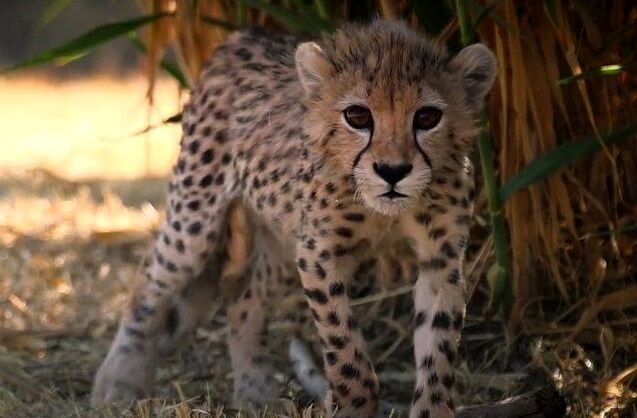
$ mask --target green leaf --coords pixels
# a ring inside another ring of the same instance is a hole
[[[334,30],[334,25],[330,22],[321,18],[315,14],[298,15],[285,8],[265,2],[261,0],[238,0],[240,3],[263,11],[282,24],[289,30],[294,33],[301,33],[317,35],[323,32],[329,32]]]
[[[468,8],[468,4],[467,0],[455,0],[456,8],[456,12],[458,19],[459,26],[462,44],[466,46],[472,43],[475,35],[474,33]]]
[[[509,179],[501,188],[500,193],[500,199],[503,202],[516,192],[545,178],[557,171],[566,167],[601,149],[603,144],[610,145],[624,140],[637,131],[637,124],[632,124],[618,129],[607,134],[599,138],[595,136],[579,140],[567,142],[530,163],[517,174]]]
[[[190,89],[191,87],[183,73],[179,67],[176,63],[165,58],[162,58],[159,64],[161,68],[169,74],[179,83],[182,88],[186,89]],[[130,32],[127,37],[134,47],[140,51],[146,53],[148,48],[142,43],[134,32]]]
[[[474,20],[472,24],[474,33],[485,18],[489,17],[494,18],[495,14],[493,12],[495,8],[500,4],[502,0],[494,0],[491,4],[487,6],[483,6],[478,4],[474,7],[478,7],[480,10],[478,14]],[[501,17],[499,18],[504,20]]]
[[[329,13],[325,4],[323,0],[314,0],[314,5],[317,11],[318,16],[323,19],[325,20],[329,19]]]
[[[60,46],[47,50],[32,58],[7,69],[0,71],[0,73],[5,73],[28,68],[51,62],[56,62],[65,64],[84,55],[99,46],[114,39],[125,35],[149,23],[171,15],[164,13],[143,16],[133,19],[97,27],[78,37]]]
[[[618,64],[614,65],[607,65],[596,68],[589,70],[577,75],[569,76],[562,78],[556,83],[561,86],[569,84],[581,79],[586,79],[605,76],[610,76],[619,74],[627,69],[628,67],[621,65]]]
[[[494,0],[492,4],[486,6],[481,4],[474,0],[470,0],[469,3],[470,6],[477,11],[478,15],[472,25],[474,30],[475,30],[482,21],[488,16],[493,22],[504,30],[508,32],[514,32],[511,26],[503,16],[495,12],[494,9],[500,2],[502,0]]]
[[[172,76],[179,84],[183,88],[189,90],[191,89],[191,87],[183,73],[177,63],[166,59],[167,58],[162,58],[160,62],[160,67],[166,72]]]
[[[173,123],[180,123],[182,120],[182,113],[178,113],[168,118],[163,121],[164,124]]]
[[[180,112],[165,119],[159,123],[147,126],[138,131],[132,133],[129,137],[134,137],[145,134],[151,131],[161,127],[168,124],[173,124],[180,123],[182,119],[182,113]]]
[[[40,30],[46,26],[52,21],[75,0],[50,0],[47,6],[42,13],[39,18],[36,24],[36,29]]]

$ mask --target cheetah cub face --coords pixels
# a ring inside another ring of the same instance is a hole
[[[382,214],[394,216],[426,199],[436,177],[461,169],[477,129],[476,117],[496,74],[495,58],[487,48],[479,44],[467,47],[454,57],[450,57],[444,49],[415,34],[405,26],[399,33],[381,30],[385,22],[376,22],[365,28],[346,28],[318,43],[299,44],[296,54],[297,72],[306,92],[307,113],[304,127],[310,139],[308,149],[311,155],[334,172],[354,179],[356,196],[368,207]]]

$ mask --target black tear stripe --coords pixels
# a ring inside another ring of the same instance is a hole
[[[416,147],[422,156],[425,162],[431,170],[433,169],[431,161],[429,157],[424,150],[423,150],[418,142],[417,137],[416,131],[414,130],[413,136]]]
[[[373,125],[370,130],[370,133],[368,142],[366,145],[359,153],[355,158],[352,167],[352,176],[353,174],[353,170],[355,169],[363,155],[371,146],[374,130]]]

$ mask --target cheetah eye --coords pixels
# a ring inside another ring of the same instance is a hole
[[[430,130],[437,126],[441,119],[442,115],[442,111],[436,107],[427,106],[418,110],[415,114],[413,123],[414,129],[423,130]]]
[[[347,123],[352,127],[356,129],[368,129],[372,128],[373,124],[373,118],[370,110],[364,107],[356,105],[353,105],[346,108],[343,112],[344,117]]]

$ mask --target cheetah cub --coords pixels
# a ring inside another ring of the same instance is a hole
[[[273,396],[270,373],[260,364],[266,300],[277,299],[263,289],[263,283],[300,281],[323,346],[325,374],[330,386],[325,398],[326,408],[339,417],[376,417],[379,400],[379,384],[360,329],[348,303],[347,290],[362,260],[398,248],[418,266],[413,283],[415,318],[413,323],[416,382],[410,417],[454,417],[454,367],[465,304],[462,264],[474,191],[468,154],[478,132],[477,118],[497,71],[493,54],[480,43],[465,48],[454,56],[401,23],[377,22],[347,26],[317,42],[300,43],[296,38],[254,31],[235,33],[214,54],[183,112],[183,137],[180,154],[169,187],[167,216],[142,279],[134,289],[113,344],[96,377],[92,398],[94,403],[148,396],[152,389],[157,354],[175,294],[193,302],[184,310],[195,316],[202,306],[224,299],[229,302],[230,350],[235,379],[235,396],[261,402]],[[235,207],[242,207],[253,241],[247,267],[234,284],[245,287],[238,299],[227,295],[223,271],[228,262],[228,223]],[[212,291],[213,299],[183,296],[192,284],[203,281]]]

